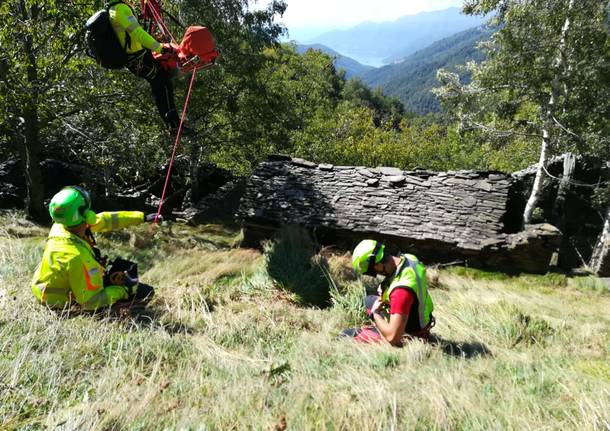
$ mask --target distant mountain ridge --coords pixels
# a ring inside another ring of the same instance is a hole
[[[440,104],[436,97],[430,90],[439,85],[435,75],[438,69],[443,68],[453,70],[456,65],[463,64],[470,60],[483,61],[484,53],[476,48],[476,44],[490,37],[494,30],[486,26],[472,28],[436,42],[421,50],[407,57],[401,62],[371,70],[360,76],[365,83],[374,88],[379,86],[383,88],[384,94],[398,97],[404,105],[406,110],[420,114],[440,111]]]
[[[487,19],[483,17],[462,15],[459,8],[450,8],[440,11],[428,12],[402,17],[392,22],[375,23],[371,22],[365,22],[347,30],[336,30],[325,33],[312,39],[309,43],[321,44],[341,53],[345,56],[350,57],[363,64],[374,62],[379,63],[383,62],[387,63],[399,60],[427,46],[436,41],[452,35],[456,33],[482,24]]]
[[[306,45],[298,44],[294,47],[299,54],[305,53],[309,49],[318,50],[334,58],[334,64],[336,69],[344,69],[346,73],[346,77],[349,78],[355,76],[361,76],[370,71],[374,70],[374,67],[361,64],[352,58],[345,56],[330,48],[321,44]]]

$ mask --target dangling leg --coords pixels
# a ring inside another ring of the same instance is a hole
[[[136,76],[144,78],[150,83],[153,96],[159,113],[166,126],[171,129],[177,129],[180,120],[176,108],[174,98],[174,89],[168,72],[163,69],[154,59],[151,52],[147,50],[133,56],[128,65],[128,69]]]

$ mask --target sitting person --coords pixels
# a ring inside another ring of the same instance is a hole
[[[395,256],[385,253],[385,246],[377,241],[373,240],[363,240],[358,244],[353,253],[352,261],[354,269],[361,274],[375,276],[379,274],[386,276],[379,288],[378,295],[370,295],[365,298],[366,312],[374,325],[360,328],[345,329],[340,335],[352,337],[361,342],[378,342],[384,340],[395,346],[401,346],[404,335],[427,339],[435,321],[432,315],[433,305],[427,286],[425,267],[414,255],[406,254]]]
[[[111,269],[105,274],[107,260],[96,246],[93,232],[106,232],[142,223],[155,221],[155,213],[145,217],[142,212],[136,211],[104,212],[97,214],[91,210],[91,201],[88,193],[78,187],[66,187],[54,196],[49,205],[49,211],[54,223],[50,231],[41,262],[35,272],[31,287],[34,295],[40,302],[53,308],[63,308],[75,303],[85,310],[93,310],[112,305],[120,301],[146,301],[153,296],[154,291],[152,287],[139,283],[134,270],[135,264],[122,260],[117,260],[116,270]]]

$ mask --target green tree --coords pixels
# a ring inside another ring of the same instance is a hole
[[[45,221],[49,218],[43,206],[44,185],[42,180],[40,164],[45,145],[46,130],[51,120],[62,116],[74,108],[67,101],[75,85],[72,79],[78,68],[76,55],[80,47],[82,24],[92,10],[90,5],[82,5],[77,8],[56,0],[33,1],[29,0],[8,0],[0,4],[0,45],[4,48],[0,54],[0,114],[1,130],[8,147],[19,153],[24,164],[28,191],[26,205],[29,216],[37,221]]]
[[[369,108],[374,111],[374,120],[376,127],[384,124],[388,124],[397,129],[404,114],[404,108],[398,97],[389,97],[384,95],[381,87],[372,90],[358,78],[352,78],[346,82],[343,91],[343,98],[351,102],[356,106],[363,106]]]
[[[502,26],[485,45],[487,59],[481,63],[467,65],[473,76],[471,84],[461,85],[458,75],[440,70],[439,77],[445,86],[439,92],[446,105],[459,119],[461,132],[475,128],[499,141],[512,142],[519,140],[525,145],[534,145],[539,148],[538,170],[534,187],[524,214],[524,222],[528,223],[541,191],[544,167],[549,154],[565,151],[594,154],[605,158],[610,153],[608,137],[608,120],[610,112],[610,87],[607,79],[609,68],[608,57],[605,47],[608,36],[607,22],[608,2],[596,0],[529,0],[525,1],[467,0],[464,5],[465,13],[486,14],[495,12],[494,23]]]
[[[215,162],[238,173],[246,173],[268,152],[258,147],[262,141],[276,142],[277,127],[273,127],[274,111],[269,101],[268,89],[260,79],[260,73],[270,61],[266,53],[269,48],[279,46],[278,38],[286,29],[275,20],[287,9],[284,1],[273,1],[265,9],[252,11],[248,0],[205,1],[183,0],[175,3],[178,17],[185,23],[198,23],[206,26],[212,31],[221,54],[219,66],[199,73],[194,89],[189,111],[189,117],[199,131],[197,141],[187,149],[191,160],[192,174],[196,174],[196,167],[204,160]],[[197,193],[193,190],[193,199],[197,200]]]
[[[44,190],[40,170],[40,160],[50,155],[58,159],[85,162],[100,171],[106,181],[106,189],[138,183],[156,171],[161,163],[167,159],[173,139],[165,133],[157,117],[147,82],[131,75],[127,70],[111,71],[102,69],[84,55],[82,44],[84,23],[93,12],[102,7],[103,2],[93,0],[75,5],[55,0],[36,1],[26,0],[11,0],[0,3],[0,43],[5,48],[0,55],[0,142],[5,143],[2,153],[19,153],[26,166],[28,182],[28,213],[40,221],[49,220],[43,205]],[[199,2],[185,0],[165,2],[164,7],[183,22],[207,25],[213,31],[223,56],[220,67],[198,73],[189,115],[201,132],[198,139],[179,149],[192,157],[192,175],[196,175],[200,160],[211,151],[220,156],[225,149],[241,154],[240,146],[248,142],[248,125],[264,123],[257,111],[258,101],[264,100],[265,89],[258,81],[258,73],[267,61],[262,53],[265,48],[277,45],[277,38],[284,28],[273,21],[286,8],[283,2],[273,2],[266,10],[250,12],[247,1],[230,0]],[[180,108],[188,85],[188,77],[178,77],[175,82],[177,103]],[[244,107],[250,111],[248,124],[236,116],[234,109]],[[168,18],[175,36],[180,38],[183,30]]]

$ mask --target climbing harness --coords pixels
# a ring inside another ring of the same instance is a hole
[[[188,73],[192,71],[212,67],[219,56],[212,34],[205,26],[191,26],[186,29],[183,39],[179,44],[173,36],[163,18],[164,11],[159,0],[141,0],[141,20],[147,25],[149,33],[153,35],[158,34],[161,39],[172,46],[174,53],[153,53],[155,59],[160,63],[162,67],[169,71],[177,69],[183,73]],[[174,17],[171,18],[184,28]]]

